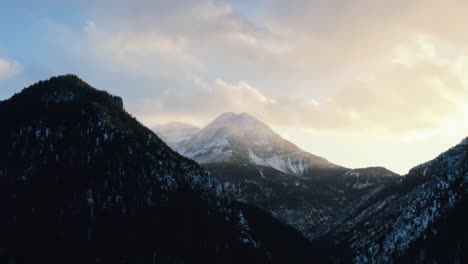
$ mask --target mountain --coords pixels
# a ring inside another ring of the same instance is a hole
[[[381,174],[377,176],[366,173],[370,171],[375,172],[375,168],[352,170],[337,170],[332,173],[328,171],[320,177],[300,177],[286,174],[268,167],[256,166],[249,164],[242,165],[224,164],[205,164],[204,166],[218,182],[222,184],[225,190],[229,192],[240,201],[253,205],[258,206],[276,217],[298,229],[305,236],[310,239],[318,238],[327,232],[336,219],[342,217],[348,207],[366,201],[387,187],[398,182],[402,177],[381,167]]]
[[[322,158],[306,152],[283,138],[262,122],[245,113],[238,114],[230,113],[225,113],[187,139],[177,143],[171,143],[173,149],[201,163],[221,185],[239,201],[260,207],[281,220],[293,226],[309,239],[314,239],[327,232],[335,218],[339,218],[346,208],[360,202],[365,201],[386,187],[400,180],[400,176],[382,167],[376,167],[357,169],[349,169],[333,164]]]
[[[337,169],[342,167],[333,164],[322,158],[304,151],[292,143],[284,139],[265,124],[252,116],[246,113],[237,114],[233,113],[224,113],[199,131],[195,132],[192,136],[173,145],[174,149],[183,155],[193,159],[202,164],[220,164],[227,163],[242,164],[247,163],[255,165],[270,167],[287,174],[298,175],[304,175],[315,169]]]
[[[244,145],[261,155],[268,151],[268,144],[281,145],[271,132],[260,125],[254,129],[258,122],[245,115],[240,116],[245,143],[234,140],[239,134],[229,132],[230,128],[211,135],[211,139],[225,138],[233,155],[224,155],[223,162],[205,163],[205,168],[173,151],[155,134],[126,112],[121,98],[93,88],[74,75],[65,75],[38,82],[0,104],[0,235],[0,259],[13,263],[47,262],[52,263],[324,263],[331,261],[338,263],[468,263],[468,138],[433,160],[415,167],[403,178],[382,167],[348,169],[335,165],[309,167],[301,173],[285,172],[274,167],[253,162],[249,152],[239,151]],[[261,143],[259,135],[269,135]],[[287,150],[282,157],[289,157]]]
[[[315,247],[294,229],[278,221],[255,207],[237,202],[196,163],[173,151],[151,131],[126,112],[121,98],[93,88],[74,75],[65,75],[38,82],[0,104],[0,212],[0,255],[9,257],[9,263],[45,262],[51,263],[283,263],[290,261],[297,263],[309,263],[311,259],[321,262],[328,260]],[[265,225],[278,232],[276,237],[265,231]]]
[[[171,146],[189,138],[195,133],[201,129],[198,127],[183,123],[170,123],[153,127],[153,129],[162,140],[170,146]]]
[[[201,134],[202,129],[188,140],[179,145],[179,151],[202,161],[213,177],[240,201],[250,204],[257,205],[276,217],[296,228],[315,243],[333,244],[330,254],[336,263],[464,263],[468,261],[468,229],[467,225],[468,193],[468,138],[431,161],[413,168],[408,174],[402,177],[382,167],[347,169],[339,166],[310,168],[303,174],[272,165],[251,157],[251,151],[256,144],[262,146],[260,153],[267,149],[269,144],[275,144],[271,137],[268,129],[244,115],[224,114],[208,126],[222,128],[206,130],[215,132]]]
[[[353,206],[348,210],[344,218],[336,219],[328,234],[328,239],[335,242],[338,248],[342,246],[353,248],[349,257],[354,258],[354,263],[388,263],[393,262],[416,263],[466,263],[468,259],[468,197],[468,138],[433,160],[415,167],[396,184],[388,187],[367,201]]]

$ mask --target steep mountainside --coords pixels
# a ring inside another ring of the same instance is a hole
[[[386,187],[399,181],[399,176],[383,168],[378,169],[381,176],[369,175],[368,171],[376,172],[376,168],[354,170],[326,171],[319,177],[299,177],[286,174],[268,167],[256,166],[249,164],[242,165],[224,164],[206,164],[205,166],[216,180],[222,184],[225,190],[233,194],[239,201],[258,206],[301,231],[305,236],[311,239],[316,238],[326,232],[335,219],[343,214],[348,207],[368,199]]]
[[[302,150],[290,142],[284,139],[262,122],[245,113],[240,114],[228,113],[224,113],[198,132],[194,133],[191,137],[176,144],[173,144],[173,148],[181,154],[193,159],[202,164],[211,164],[230,163],[239,164],[248,163],[256,165],[270,167],[282,172],[294,175],[304,175],[313,169],[330,169],[341,168],[333,164],[322,158],[309,153]]]
[[[351,208],[343,219],[337,219],[329,234],[329,240],[337,240],[338,245],[351,246],[354,252],[353,256],[356,263],[389,263],[390,261],[414,263],[466,263],[468,259],[468,229],[466,224],[468,204],[468,138],[431,161],[413,168],[398,184],[391,186],[369,200]]]
[[[0,104],[0,211],[0,255],[15,256],[9,260],[15,263],[28,260],[28,256],[47,256],[47,263],[257,263],[273,262],[282,263],[287,259],[295,262],[324,261],[299,233],[250,206],[238,204],[196,163],[181,156],[169,148],[152,132],[140,124],[124,110],[122,100],[103,91],[96,90],[72,74],[39,82]],[[261,225],[270,225],[274,229],[282,230],[282,236],[275,241],[261,229]]]
[[[352,170],[330,163],[324,159],[306,152],[281,137],[264,123],[245,113],[239,114],[225,113],[189,138],[179,143],[171,144],[175,150],[202,163],[204,167],[210,171],[212,176],[240,201],[261,207],[271,214],[298,229],[308,238],[315,238],[326,232],[335,219],[339,217],[350,206],[368,199],[387,186],[395,183],[401,178],[396,174],[382,167],[356,169]]]

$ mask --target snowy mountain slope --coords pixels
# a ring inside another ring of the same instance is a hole
[[[467,261],[468,240],[466,223],[461,224],[456,218],[467,219],[466,204],[468,204],[468,141],[465,139],[459,144],[431,161],[415,167],[397,184],[389,187],[365,202],[357,205],[350,209],[343,220],[338,218],[331,230],[331,239],[343,245],[350,245],[354,251],[354,263],[388,263],[394,261],[404,260],[409,262],[426,263],[432,262],[439,263],[462,263]],[[446,222],[458,223],[458,226],[447,227]],[[446,232],[452,230],[449,237],[442,230]],[[441,241],[441,237],[445,237],[445,242]],[[440,247],[433,247],[437,242]],[[452,232],[457,229],[461,232]]]
[[[178,152],[203,164],[228,163],[234,163],[239,164],[248,163],[273,168],[284,173],[295,175],[305,175],[312,169],[322,168],[327,169],[342,168],[324,159],[304,151],[292,143],[284,139],[265,124],[248,114],[244,113],[239,114],[231,113],[224,113],[202,129],[194,133],[191,137],[171,145]]]
[[[370,167],[364,168],[353,169],[346,172],[343,176],[342,180],[346,185],[347,187],[351,186],[353,188],[359,189],[363,189],[377,184],[394,183],[396,178],[400,179],[399,175],[383,167]]]
[[[314,239],[328,230],[336,218],[340,217],[347,207],[365,201],[386,187],[399,181],[401,177],[383,168],[373,168],[353,170],[334,170],[316,171],[314,177],[299,177],[283,173],[272,168],[247,163],[242,165],[230,164],[208,164],[204,165],[215,179],[223,185],[224,189],[232,194],[240,201],[258,206],[269,212],[274,216],[293,226],[310,239]]]

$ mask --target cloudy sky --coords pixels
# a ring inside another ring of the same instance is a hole
[[[75,73],[92,85],[123,97],[126,109],[148,126],[175,121],[203,126],[223,112],[248,112],[267,123],[276,131],[302,148],[338,164],[350,167],[381,165],[400,173],[406,173],[412,166],[430,159],[468,135],[468,15],[468,1],[404,0],[385,1],[381,0],[237,0],[227,1],[201,0],[167,1],[157,0],[73,1],[45,0],[41,1],[3,0],[0,4],[0,99],[5,99],[32,83],[58,74]]]

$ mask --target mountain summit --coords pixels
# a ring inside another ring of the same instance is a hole
[[[325,159],[302,150],[294,144],[281,137],[263,122],[246,113],[237,114],[233,113],[224,113],[202,129],[196,132],[190,137],[178,143],[172,144],[173,148],[182,154],[203,164],[231,163],[240,164],[251,164],[273,168],[284,173],[296,175],[303,175],[308,173],[312,169],[316,169],[341,168],[329,162]]]

